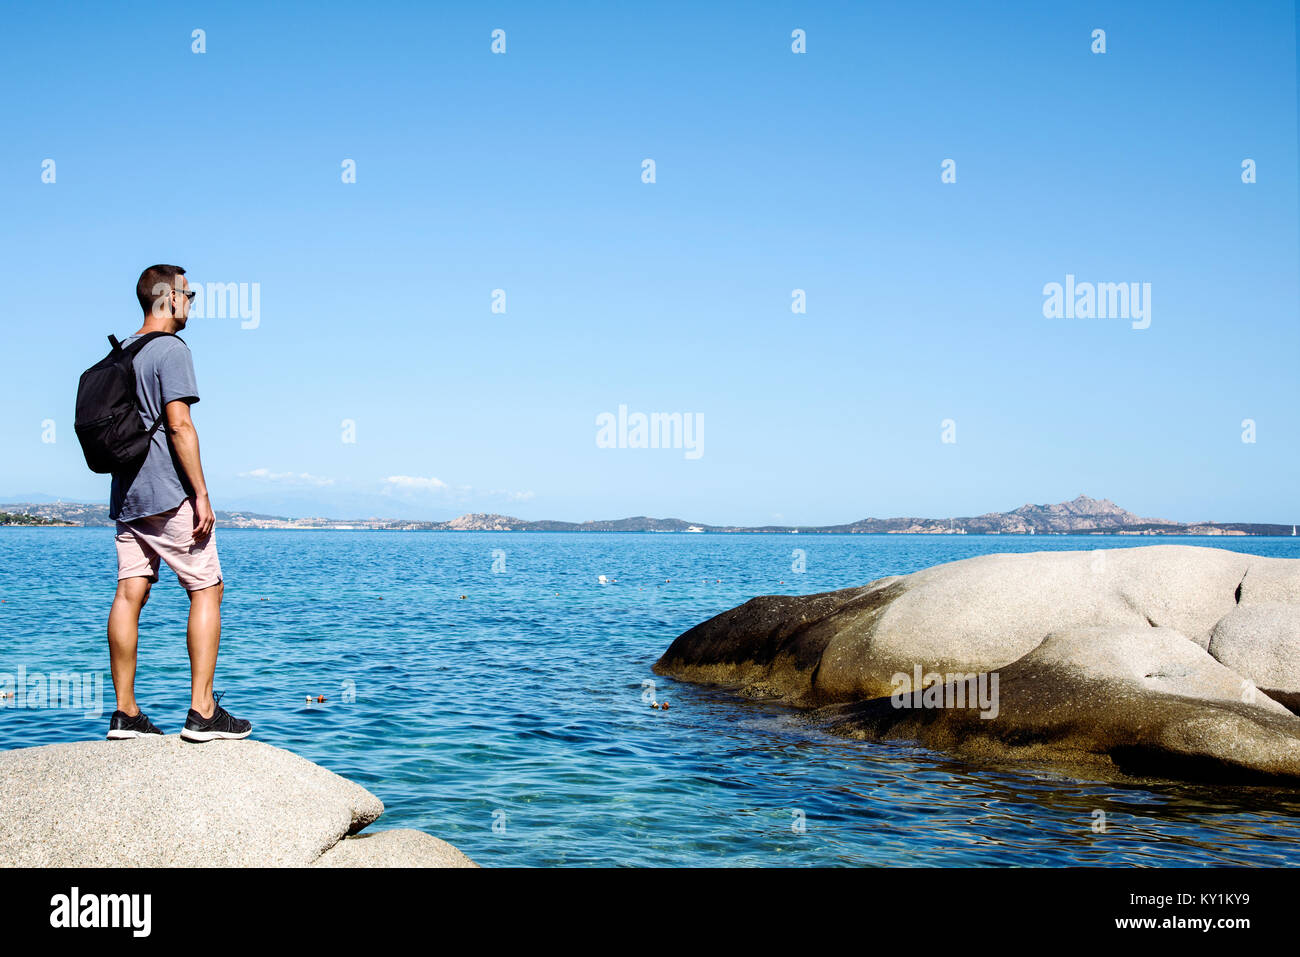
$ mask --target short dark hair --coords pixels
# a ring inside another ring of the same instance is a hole
[[[154,290],[157,285],[166,284],[175,290],[177,276],[185,274],[186,270],[180,266],[165,264],[155,264],[145,269],[141,274],[137,283],[137,297],[143,311],[147,314],[152,313],[154,303],[158,297]]]

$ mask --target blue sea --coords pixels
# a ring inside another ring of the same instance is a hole
[[[1300,538],[1165,539],[1082,536],[881,536],[220,530],[217,535],[227,586],[216,687],[230,711],[254,722],[254,737],[297,753],[361,784],[383,799],[387,811],[371,828],[414,827],[450,841],[484,866],[1300,865],[1300,791],[1172,785],[1116,786],[1032,768],[987,769],[912,745],[862,743],[825,734],[793,710],[655,676],[650,666],[680,632],[755,595],[817,593],[985,553],[1178,543],[1207,545],[1262,555],[1300,557]],[[112,529],[2,528],[0,532],[0,673],[102,672],[104,715],[87,717],[82,710],[0,708],[0,749],[103,737],[114,704],[104,634],[115,575]],[[164,732],[178,732],[188,707],[187,598],[165,567],[142,618],[137,698]],[[670,702],[667,712],[649,707],[650,698]]]

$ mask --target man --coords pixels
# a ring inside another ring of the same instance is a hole
[[[191,705],[181,736],[192,741],[248,737],[251,723],[234,717],[221,707],[212,690],[221,629],[220,605],[225,590],[214,537],[215,519],[201,465],[198,438],[188,407],[199,399],[189,347],[174,334],[185,328],[193,295],[181,266],[155,265],[143,270],[135,290],[144,314],[143,326],[123,346],[152,331],[168,332],[144,345],[134,358],[137,398],[150,426],[161,415],[165,424],[154,433],[146,458],[130,473],[113,473],[109,516],[115,520],[118,585],[107,624],[111,666],[118,707],[111,719],[108,739],[162,735],[137,705],[134,694],[139,617],[163,559],[174,572],[190,597],[187,639],[192,675]]]

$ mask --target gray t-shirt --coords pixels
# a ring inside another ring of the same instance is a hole
[[[137,473],[113,473],[110,500],[109,518],[124,522],[171,511],[194,493],[171,446],[165,420],[152,437],[150,449]],[[175,336],[163,336],[149,342],[136,355],[133,361],[137,390],[144,426],[151,427],[157,417],[163,415],[167,403],[180,399],[190,404],[199,400],[191,354],[187,346]],[[121,342],[124,348],[141,336],[134,334]]]

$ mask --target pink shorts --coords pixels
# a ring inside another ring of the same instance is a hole
[[[157,583],[160,558],[175,572],[182,586],[189,592],[215,585],[223,580],[215,540],[215,528],[204,540],[196,541],[194,537],[195,517],[192,499],[186,499],[176,508],[167,512],[134,520],[128,523],[117,522],[116,547],[119,580],[135,577],[146,577]]]

